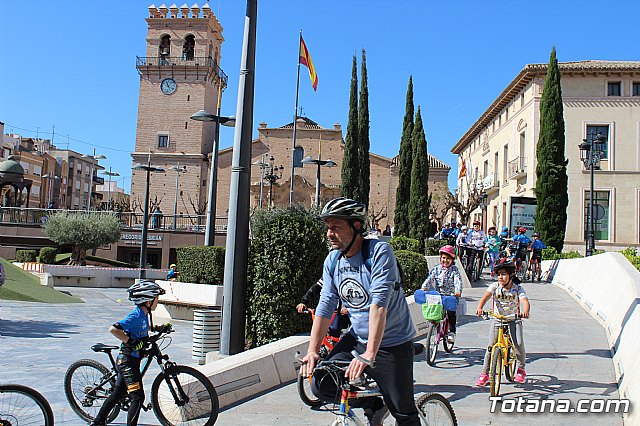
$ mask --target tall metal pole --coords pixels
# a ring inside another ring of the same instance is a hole
[[[215,237],[215,222],[217,198],[217,177],[218,161],[219,141],[222,89],[222,80],[218,79],[218,90],[217,109],[215,125],[215,131],[214,144],[212,153],[211,166],[209,178],[209,186],[206,221],[207,221],[205,231],[205,246],[213,246]]]
[[[112,174],[111,176],[112,171],[112,167],[110,165],[109,169],[109,173],[108,190],[108,197],[107,206],[107,210],[111,210],[110,201],[111,184],[111,180]]]
[[[146,181],[145,198],[143,218],[143,224],[141,236],[140,264],[140,268],[139,279],[145,279],[146,277],[147,251],[147,232],[148,228],[149,206],[150,173],[151,171],[151,158],[149,153],[147,165],[146,170]]]
[[[289,205],[290,209],[292,207],[294,186],[295,154],[296,143],[297,127],[297,116],[299,92],[300,68],[300,47],[302,39],[302,31],[300,31],[300,36],[298,53],[297,68],[297,77],[296,90],[295,105],[293,121],[293,138],[291,156],[291,179],[290,184]]]
[[[225,259],[223,294],[223,319],[222,323],[220,353],[224,355],[232,355],[243,351],[245,344],[245,306],[249,240],[250,181],[251,167],[251,141],[253,120],[256,25],[257,13],[257,0],[247,0],[247,4],[244,33],[238,96],[230,188],[230,197]]]
[[[320,182],[321,172],[320,167],[321,169],[320,159],[318,159],[317,164],[316,186],[315,199],[315,203],[316,207],[319,207],[320,197]]]
[[[260,188],[259,207],[262,208],[263,206],[263,190],[264,172],[265,166],[264,159],[264,155],[263,153],[262,158],[260,165],[261,180],[260,181]]]
[[[590,142],[589,158],[590,172],[590,196],[589,219],[589,224],[588,243],[586,252],[586,256],[592,256],[595,247],[595,231],[594,208],[595,204],[594,202],[595,198],[594,189],[594,169],[593,152],[594,146],[593,141],[593,137],[591,137]]]
[[[93,148],[92,164],[90,177],[89,188],[89,193],[88,206],[87,211],[90,211],[91,207],[92,194],[93,184],[94,162],[95,163],[96,150],[97,149]]]
[[[176,169],[176,182],[175,197],[174,201],[173,222],[173,230],[175,231],[177,228],[177,210],[179,186],[179,185],[180,166],[178,162]]]

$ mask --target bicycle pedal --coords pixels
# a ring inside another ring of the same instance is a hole
[[[146,405],[143,404],[142,407],[144,410],[144,411],[148,411],[152,410],[152,404],[151,402]]]

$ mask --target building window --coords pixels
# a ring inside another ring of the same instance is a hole
[[[521,108],[524,107],[525,99],[524,93],[523,92],[520,98],[520,106]]]
[[[640,96],[640,82],[633,82],[632,85],[632,96]]]
[[[608,82],[607,95],[610,96],[621,96],[621,84],[620,80],[615,82]]]
[[[183,45],[183,59],[189,61],[193,60],[194,58],[195,44],[195,39],[194,35],[190,35],[186,36],[185,41]]]
[[[80,182],[78,179],[75,183],[75,189],[78,190],[80,189]]]
[[[167,148],[169,144],[169,135],[167,134],[159,134],[158,137],[158,147],[161,148]]]
[[[508,161],[509,163],[508,156],[508,145],[504,145],[503,152],[503,181],[505,185],[508,181]]]
[[[610,207],[610,191],[594,191],[595,196],[594,199],[594,238],[597,240],[609,240],[609,229]],[[585,211],[584,216],[584,221],[585,239],[587,235],[590,207],[590,191],[585,191],[585,197],[584,207]]]
[[[294,167],[303,167],[302,160],[304,157],[304,148],[300,146],[296,146],[294,152]]]
[[[609,125],[587,125],[586,134],[587,140],[590,140],[596,137],[599,132],[607,138],[607,142],[604,146],[604,150],[601,159],[608,159],[609,143]]]

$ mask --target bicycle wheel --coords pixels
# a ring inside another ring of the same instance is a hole
[[[435,323],[430,323],[429,329],[426,340],[426,359],[427,363],[431,366],[435,365],[435,362],[439,340],[438,333],[438,327]]]
[[[457,420],[453,408],[447,399],[442,395],[435,393],[429,393],[419,397],[416,404],[419,414],[421,425],[426,426],[457,426]]]
[[[83,359],[72,363],[65,374],[64,384],[65,395],[73,411],[81,418],[86,421],[90,421],[94,419],[107,398],[112,392],[115,385],[115,373],[99,362],[91,359]],[[107,419],[107,423],[112,422],[118,416],[120,409],[119,402],[112,410]]]
[[[476,259],[474,263],[475,266],[474,271],[474,281],[475,281],[479,280],[481,275],[484,263],[483,257],[481,253],[480,253],[476,255]]]
[[[443,324],[442,333],[443,337],[442,341],[444,350],[448,353],[450,353],[453,351],[453,347],[454,343],[449,343],[448,338],[449,327],[448,323],[448,319],[445,319],[446,323],[446,327],[444,323]]]
[[[501,347],[497,345],[493,347],[491,355],[491,362],[489,378],[490,380],[490,396],[498,396],[500,388],[501,380],[501,375],[503,364],[502,354]]]
[[[467,275],[467,277],[469,277],[468,270],[467,265],[468,267],[468,258],[466,254],[462,254],[464,255],[460,258],[461,264],[463,269]]]
[[[507,348],[506,364],[504,366],[504,370],[505,376],[509,382],[514,382],[514,379],[516,371],[516,357],[515,350],[511,344]]]
[[[311,407],[318,407],[324,404],[320,399],[315,397],[311,390],[311,377],[298,376],[297,383],[297,387],[299,396],[303,403]]]
[[[219,410],[219,403],[217,394],[213,385],[203,373],[189,366],[175,365],[168,368],[167,373],[169,377],[167,381],[162,371],[154,380],[151,390],[151,400],[155,415],[163,426],[188,425],[212,426],[216,422]],[[181,399],[176,402],[176,398]]]
[[[0,385],[0,425],[6,425],[11,426],[15,425],[24,426],[32,425],[37,426],[54,426],[54,416],[49,403],[40,393],[28,387],[15,384],[7,384],[5,385]]]
[[[525,259],[523,259],[520,265],[519,277],[522,282],[523,282],[526,280],[526,276],[528,267],[528,261]]]

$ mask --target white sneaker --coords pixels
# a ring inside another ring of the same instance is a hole
[[[448,343],[453,344],[455,341],[456,333],[452,332],[449,332],[447,336],[447,339]]]

